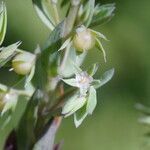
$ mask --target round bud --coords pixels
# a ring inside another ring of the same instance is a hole
[[[95,38],[93,34],[92,34],[90,30],[82,26],[83,27],[81,27],[76,30],[76,34],[73,39],[73,44],[77,51],[82,52],[86,50],[88,50],[92,49],[95,45]]]
[[[20,75],[25,75],[29,74],[35,62],[35,55],[28,52],[22,52],[18,54],[17,54],[12,61],[12,66],[15,72]]]

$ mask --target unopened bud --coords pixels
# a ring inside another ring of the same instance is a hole
[[[88,29],[83,26],[82,26],[76,30],[76,35],[75,35],[73,40],[73,44],[77,51],[81,52],[92,49],[95,45],[95,38],[94,36],[89,29]]]
[[[16,55],[14,59],[12,61],[12,66],[14,70],[17,74],[24,75],[25,75],[29,74],[35,62],[35,55],[31,53],[27,52],[21,52],[20,54]]]

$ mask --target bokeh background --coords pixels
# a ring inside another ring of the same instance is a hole
[[[100,69],[96,76],[98,79],[104,71],[113,67],[115,68],[115,74],[112,80],[105,86],[98,91],[98,105],[92,117],[88,117],[80,127],[76,129],[73,124],[73,118],[64,119],[57,136],[57,141],[64,140],[64,144],[63,149],[66,150],[145,150],[149,150],[147,139],[143,136],[147,129],[137,121],[140,114],[135,108],[135,104],[140,102],[148,105],[150,98],[150,31],[150,0],[100,0],[101,3],[105,3],[112,2],[116,3],[116,7],[115,16],[112,21],[102,26],[97,27],[98,30],[105,34],[110,41],[103,43],[107,53],[108,60],[107,64],[101,63]],[[49,35],[49,31],[42,23],[37,16],[32,5],[31,0],[6,0],[8,11],[8,25],[7,34],[3,45],[7,45],[15,42],[21,40],[22,42],[21,48],[30,51],[34,50],[37,44],[41,44],[42,45]],[[96,60],[101,62],[102,56],[95,51],[91,51],[86,61],[87,66]],[[7,81],[15,77],[5,73],[5,71],[0,71],[0,78],[2,79],[4,74],[8,75]]]

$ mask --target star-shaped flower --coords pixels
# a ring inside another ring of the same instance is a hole
[[[70,115],[74,114],[74,121],[77,128],[80,125],[87,115],[91,115],[93,112],[96,106],[97,102],[96,89],[100,87],[110,80],[112,77],[114,73],[114,69],[112,69],[106,72],[100,80],[97,80],[93,79],[93,76],[96,72],[98,68],[97,64],[94,64],[92,68],[87,71],[82,71],[79,67],[78,71],[79,72],[75,74],[75,78],[67,79],[62,79],[65,83],[71,86],[79,88],[75,95],[72,96],[65,104],[62,110],[62,114],[66,117],[70,116]]]

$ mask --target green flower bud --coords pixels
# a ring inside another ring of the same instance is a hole
[[[35,62],[35,55],[28,52],[22,52],[18,54],[17,54],[12,61],[12,66],[14,70],[17,74],[24,75],[25,75],[29,74]]]
[[[79,27],[76,31],[76,34],[73,39],[73,44],[77,51],[79,52],[83,52],[83,51],[92,49],[95,45],[95,38],[90,29],[88,29],[83,26]]]

